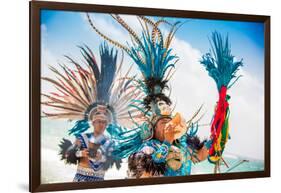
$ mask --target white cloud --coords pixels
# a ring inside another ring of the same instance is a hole
[[[48,77],[55,78],[55,74],[49,69],[49,66],[58,67],[59,59],[61,57],[59,57],[52,52],[53,51],[48,48],[48,29],[46,25],[45,24],[41,24],[41,67],[41,77]],[[43,80],[41,82],[41,92],[44,93],[48,93],[52,91],[54,91],[54,86],[48,82]]]
[[[47,26],[45,24],[41,24],[41,75],[45,76],[49,71],[48,67],[49,65],[57,63],[57,59],[53,54],[48,48],[47,46],[48,32]]]
[[[232,97],[230,101],[231,107],[231,130],[232,128],[231,136],[233,139],[233,141],[238,138],[240,146],[236,145],[231,141],[228,150],[232,149],[236,152],[241,151],[250,157],[253,157],[259,159],[264,159],[264,95],[263,83],[261,83],[252,75],[248,72],[241,70],[241,72],[244,75],[230,91]]]
[[[126,42],[130,42],[130,37],[128,36],[128,32],[119,24],[109,15],[107,15],[96,13],[89,13],[90,17],[95,26],[105,35],[118,42],[122,44],[123,45],[127,45]],[[138,21],[135,16],[127,15],[122,15],[122,19],[138,33],[141,31],[141,26],[140,26]],[[85,25],[88,29],[89,30],[94,32],[93,34],[94,36],[98,36],[89,24],[88,19],[85,13],[81,13],[81,16],[85,22],[86,25]]]
[[[264,96],[263,84],[249,72],[244,71],[243,68],[238,73],[243,75],[229,91],[231,96],[230,105],[231,116],[230,117],[230,132],[232,139],[228,143],[225,151],[230,153],[262,160],[264,155],[264,131],[264,120],[263,116],[264,112]],[[199,63],[202,53],[194,48],[186,41],[175,38],[172,45],[174,51],[180,58],[179,62],[177,65],[177,70],[171,82],[172,88],[172,98],[177,102],[176,111],[183,113],[188,118],[190,117],[203,102],[206,113],[201,122],[201,124],[209,123],[213,115],[214,107],[218,98],[217,89],[214,80],[210,78],[203,66]],[[209,136],[209,127],[202,127],[198,134],[203,138]]]

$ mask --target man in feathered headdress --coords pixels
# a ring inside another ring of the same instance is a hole
[[[139,89],[142,90],[145,96],[142,100],[135,100],[132,106],[142,113],[146,120],[137,126],[139,127],[125,132],[118,133],[116,127],[113,135],[120,141],[119,145],[115,146],[115,153],[121,157],[129,157],[128,172],[129,177],[139,178],[155,176],[171,176],[186,175],[190,174],[191,167],[191,163],[200,161],[206,159],[208,155],[208,150],[206,141],[201,142],[195,135],[196,131],[191,123],[194,117],[187,123],[180,113],[173,114],[171,110],[171,100],[165,93],[165,89],[169,88],[167,84],[171,76],[171,71],[177,61],[177,56],[173,55],[170,46],[172,40],[181,23],[177,22],[172,24],[167,21],[162,19],[155,22],[143,16],[137,16],[142,28],[141,38],[119,15],[111,15],[123,28],[127,30],[132,40],[132,44],[125,46],[102,33],[93,23],[89,14],[87,14],[88,20],[95,32],[108,41],[118,47],[124,50],[133,60],[139,69],[142,75],[142,80],[136,80]],[[159,27],[159,26],[162,22],[171,27],[165,39]]]
[[[52,109],[52,112],[44,112],[45,116],[50,118],[76,120],[74,127],[69,130],[69,134],[75,135],[76,139],[73,145],[68,139],[63,139],[60,145],[61,150],[60,153],[63,160],[70,164],[78,164],[77,171],[74,178],[74,182],[87,182],[103,180],[106,170],[115,164],[119,170],[121,161],[112,157],[113,145],[112,140],[104,133],[109,125],[122,124],[128,124],[129,117],[134,117],[134,114],[127,113],[131,98],[137,97],[135,90],[131,85],[130,80],[122,79],[120,72],[121,65],[117,69],[117,52],[107,46],[107,44],[102,44],[100,48],[101,63],[99,68],[92,52],[87,46],[80,47],[82,55],[86,62],[87,69],[69,57],[67,57],[76,68],[72,70],[69,66],[61,66],[63,74],[53,67],[49,67],[57,77],[56,79],[45,77],[42,78],[55,86],[56,92],[41,95],[48,99],[42,104]],[[85,133],[91,127],[93,131]]]

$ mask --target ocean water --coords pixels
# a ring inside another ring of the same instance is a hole
[[[70,122],[54,120],[50,120],[42,117],[41,122],[41,183],[45,184],[48,183],[55,183],[70,182],[72,181],[76,171],[76,166],[72,165],[67,165],[62,161],[60,160],[58,144],[62,138],[66,138],[71,140],[75,140],[73,136],[69,136],[67,130],[73,126],[74,122]],[[249,158],[239,155],[234,155],[229,153],[224,155],[224,158],[229,167],[228,169],[225,165],[221,165],[221,173],[234,172],[263,171],[264,169],[264,164],[263,160],[258,160]],[[127,177],[127,161],[128,160],[124,159],[120,170],[113,168],[106,172],[105,179],[123,179]],[[193,165],[192,170],[192,175],[201,174],[212,174],[214,171],[214,166],[206,160],[197,164]]]

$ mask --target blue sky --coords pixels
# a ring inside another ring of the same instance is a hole
[[[264,28],[263,23],[227,21],[219,20],[194,19],[166,18],[171,21],[179,20],[186,22],[178,31],[176,35],[177,37],[190,43],[195,48],[204,53],[208,52],[210,47],[208,39],[213,31],[218,31],[224,35],[228,34],[232,45],[232,53],[239,59],[243,58],[245,64],[244,69],[251,71],[257,75],[255,76],[263,81],[263,75],[262,77],[264,62]],[[47,29],[47,36],[45,42],[46,46],[54,52],[54,53],[63,55],[68,54],[77,54],[77,49],[76,45],[80,45],[86,43],[95,49],[97,47],[97,35],[92,31],[87,28],[88,23],[83,18],[81,12],[42,10],[41,13],[41,24],[45,25]],[[116,25],[108,15],[104,14],[97,14],[106,19],[114,25]]]
[[[231,125],[233,128],[231,131],[232,141],[228,145],[226,151],[232,153],[262,160],[264,153],[264,146],[262,142],[264,141],[264,113],[264,44],[264,28],[262,23],[246,22],[239,22],[214,20],[167,18],[171,23],[177,20],[186,21],[184,25],[179,29],[173,41],[172,45],[173,51],[181,58],[176,65],[176,71],[171,82],[172,93],[171,98],[175,103],[181,104],[176,106],[176,110],[187,117],[191,117],[193,112],[203,103],[207,114],[202,118],[202,123],[209,123],[212,117],[214,106],[217,100],[217,90],[214,82],[208,75],[199,61],[202,55],[209,51],[210,47],[208,38],[213,31],[217,31],[225,35],[228,34],[232,49],[232,54],[239,59],[243,58],[244,66],[238,73],[242,73],[243,77],[231,88],[229,92],[231,96]],[[79,61],[81,55],[77,46],[86,44],[91,48],[98,58],[98,51],[100,43],[103,41],[91,28],[85,17],[85,13],[77,12],[42,10],[41,15],[41,42],[42,40],[41,55],[42,75],[52,76],[47,68],[47,65],[55,66],[58,62],[66,62],[64,55],[68,55]],[[124,44],[126,40],[129,41],[126,31],[119,26],[108,14],[98,14],[92,13],[91,17],[96,26],[102,31],[110,37]],[[122,15],[125,21],[129,23],[134,29],[140,27],[135,18]],[[209,129],[200,129],[199,136],[205,138],[209,136]],[[125,55],[124,68],[128,68],[133,61]],[[51,89],[46,84],[42,84],[42,90],[48,91]],[[249,144],[249,136],[251,139],[251,144]]]

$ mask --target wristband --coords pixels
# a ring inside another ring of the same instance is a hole
[[[204,146],[209,150],[211,147],[213,143],[213,140],[211,139],[207,141],[204,143]]]

